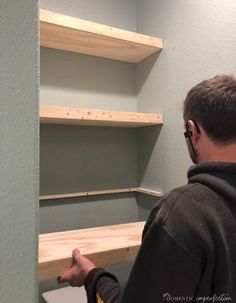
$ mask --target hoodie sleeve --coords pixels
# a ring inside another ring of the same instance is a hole
[[[181,245],[168,231],[165,226],[154,221],[146,233],[129,278],[123,290],[114,276],[102,269],[96,269],[90,273],[86,282],[86,288],[88,296],[88,303],[137,303],[146,302],[150,303],[163,302],[167,301],[174,297],[188,297],[189,299],[193,297],[198,284],[200,280],[203,264],[199,259],[187,251]]]

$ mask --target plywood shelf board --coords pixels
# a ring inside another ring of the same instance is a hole
[[[124,193],[134,192],[135,193],[141,193],[158,197],[162,197],[163,193],[161,192],[148,189],[141,188],[135,187],[130,188],[110,189],[104,190],[90,191],[82,192],[59,194],[42,195],[39,197],[40,201],[51,200],[60,199],[64,199],[78,197],[92,196],[101,195],[113,194]]]
[[[53,48],[67,51],[74,52],[106,58],[128,62],[136,63],[141,61],[163,48],[163,40],[158,38],[124,30],[88,21],[46,10],[40,8],[40,45],[44,47]]]
[[[60,124],[96,126],[102,126],[125,127],[138,127],[156,125],[163,123],[163,114],[144,113],[130,112],[112,111],[104,110],[88,109],[72,107],[43,106],[41,106],[40,111],[40,119],[41,123],[50,124]]]
[[[142,232],[145,222],[137,222],[133,223],[123,224],[84,229],[62,232],[43,234],[39,236],[39,280],[44,280],[60,276],[71,264],[72,260],[71,253],[74,248],[79,248],[82,254],[87,257],[98,266],[108,266],[120,263],[128,262],[134,260],[140,246]]]

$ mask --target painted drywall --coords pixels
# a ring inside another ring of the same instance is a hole
[[[107,128],[53,125],[41,125],[40,158],[40,190],[42,194],[73,192],[112,188],[119,188],[136,186],[138,181],[138,154],[137,150],[138,138],[138,130],[121,128]],[[135,65],[127,63],[45,48],[41,48],[41,78],[40,101],[41,105],[75,106],[79,107],[128,111],[137,111]],[[134,194],[113,195],[40,202],[40,232],[43,233],[138,221],[138,208]],[[136,0],[122,1],[107,0],[97,1],[56,1],[42,0],[39,5],[43,8],[105,24],[130,30],[136,30]],[[123,264],[109,268],[119,279],[123,284],[127,278],[131,264]],[[60,287],[57,283],[56,279],[40,282],[40,293]]]
[[[117,224],[128,223],[137,221],[138,214],[134,194],[129,193],[127,194],[119,194],[96,197],[83,197],[64,200],[54,200],[40,201],[40,216],[41,220],[40,229],[40,233],[56,232],[77,229],[94,227]],[[103,210],[106,215],[100,215]]]
[[[88,108],[129,111],[137,111],[137,99],[135,89],[135,65],[89,56],[68,52],[45,48],[41,48],[41,62],[40,67],[41,81],[40,100],[42,105],[65,106],[74,106]]]
[[[137,134],[136,130],[130,129],[104,127],[106,128],[73,126],[51,125],[41,125],[41,137],[40,141],[41,145],[40,153],[41,171],[40,180],[41,190],[41,194],[48,194],[98,190],[107,189],[133,187],[137,186]]]
[[[186,171],[191,163],[189,159],[183,135],[182,104],[189,89],[194,85],[203,80],[218,74],[226,73],[236,75],[236,2],[232,0],[177,0],[149,0],[143,1],[137,0],[137,30],[143,33],[164,38],[165,44],[163,51],[158,56],[154,56],[143,62],[137,66],[138,111],[164,112],[164,125],[155,144],[147,138],[147,131],[140,133],[139,142],[139,179],[142,185],[153,189],[160,188],[167,191],[186,182]]]
[[[58,13],[65,14],[76,17],[112,26],[129,30],[134,31],[136,30],[136,0],[85,0],[67,0],[69,1],[61,0],[39,0],[40,7],[46,9],[58,12]]]
[[[33,303],[38,302],[37,280],[38,204],[38,42],[37,1],[26,0],[18,1],[1,0],[0,7],[0,27],[1,31],[0,40],[0,134],[1,141],[0,148],[0,160],[1,164],[0,175],[0,193],[1,197],[0,210],[0,303],[22,302]]]

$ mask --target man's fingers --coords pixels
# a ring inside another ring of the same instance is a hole
[[[69,282],[70,280],[72,275],[70,270],[69,270],[66,272],[61,276],[57,278],[58,283],[62,283]]]
[[[79,249],[74,249],[72,253],[73,258],[73,262],[71,266],[71,268],[64,272],[61,276],[57,278],[58,283],[62,283],[69,282],[70,284],[72,277],[73,279],[73,274],[75,267],[75,263],[78,263],[81,257],[81,255]]]
[[[78,250],[77,248],[73,250],[72,255],[75,260],[79,260],[81,258],[81,254],[79,248]]]
[[[90,260],[85,257],[81,255],[79,249],[74,249],[72,253],[73,261],[71,268],[64,272],[61,277],[58,278],[58,283],[62,283],[67,282],[72,286],[80,286],[84,285],[87,275],[90,271],[96,267]]]

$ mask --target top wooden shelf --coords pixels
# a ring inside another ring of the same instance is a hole
[[[124,30],[88,21],[42,9],[40,9],[40,30],[41,34],[40,41],[41,46],[89,55],[127,62],[136,63],[141,61],[163,48],[163,40],[158,38]]]

